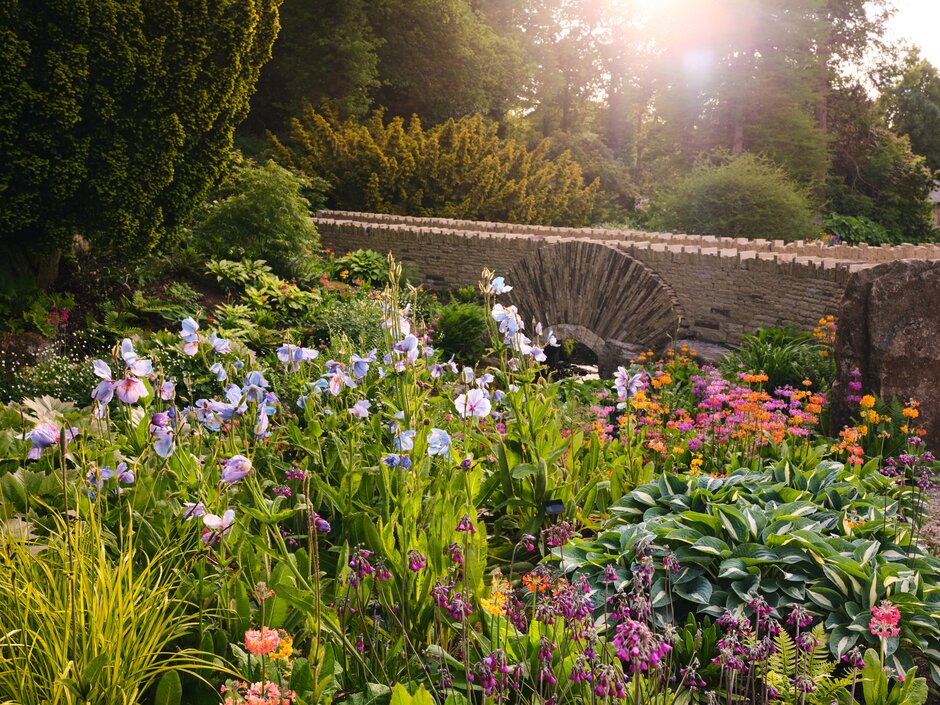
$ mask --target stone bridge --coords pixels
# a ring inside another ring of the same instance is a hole
[[[940,260],[940,245],[863,246],[827,246],[817,242],[796,242],[598,229],[581,229],[331,211],[320,211],[315,219],[323,242],[341,254],[361,247],[394,254],[396,258],[414,263],[430,287],[454,288],[478,282],[484,266],[493,270],[515,288],[509,297],[527,319],[534,318],[554,328],[558,336],[575,338],[595,351],[603,374],[637,351],[650,348],[659,351],[672,341],[689,339],[733,347],[743,334],[764,326],[787,325],[811,329],[823,315],[836,313],[849,280],[855,272],[900,259]]]

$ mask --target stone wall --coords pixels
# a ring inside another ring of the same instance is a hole
[[[613,246],[655,271],[675,292],[686,320],[682,322],[689,335],[699,339],[722,344],[735,344],[742,334],[762,326],[791,325],[810,329],[822,315],[834,314],[850,274],[889,253],[882,248],[862,248],[856,258],[848,259],[802,254],[810,251],[822,256],[830,253],[816,245],[693,236],[531,226],[325,211],[318,214],[317,223],[322,241],[339,253],[362,248],[392,253],[398,258],[416,263],[430,287],[453,288],[477,282],[484,266],[504,275],[514,264],[540,248],[570,240],[594,240]]]

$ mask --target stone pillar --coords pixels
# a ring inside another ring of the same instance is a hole
[[[927,429],[926,444],[934,450],[940,450],[940,260],[901,260],[862,269],[854,273],[849,281],[839,308],[837,337],[835,347],[837,377],[832,390],[832,415],[834,431],[840,429],[857,409],[845,402],[851,370],[858,369],[862,374],[863,390],[887,399],[896,398],[903,403],[913,398],[920,403],[920,417],[916,420]]]

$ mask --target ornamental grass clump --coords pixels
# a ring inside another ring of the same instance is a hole
[[[135,551],[133,527],[128,523],[124,536],[117,538],[104,530],[95,511],[86,512],[92,505],[82,502],[70,519],[56,517],[54,531],[43,540],[2,539],[0,551],[0,702],[8,700],[23,705],[80,702],[91,705],[136,704],[159,681],[161,689],[179,689],[179,671],[201,676],[222,663],[211,664],[196,650],[175,648],[174,642],[186,636],[195,626],[195,618],[183,596],[180,570],[184,567],[177,553],[167,548],[145,561]]]

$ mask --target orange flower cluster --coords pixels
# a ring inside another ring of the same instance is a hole
[[[861,444],[862,437],[867,434],[867,426],[859,426],[847,427],[842,430],[839,435],[842,440],[831,448],[834,453],[848,453],[847,463],[853,465],[862,465],[864,461],[864,450]]]
[[[813,335],[819,343],[827,347],[831,347],[835,342],[837,327],[834,315],[828,315],[819,319],[818,324],[813,330]],[[824,357],[828,357],[830,353],[829,349],[820,350],[820,355]]]

